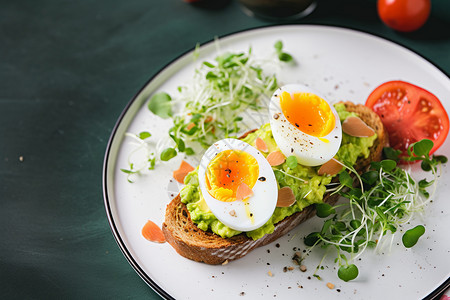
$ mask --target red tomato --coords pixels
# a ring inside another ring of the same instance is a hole
[[[378,0],[377,5],[379,17],[388,26],[398,31],[409,32],[419,29],[427,20],[430,14],[431,8],[431,0]]]
[[[434,145],[430,153],[431,154],[442,145],[445,140],[449,130],[449,118],[444,108],[439,100],[436,96],[424,89],[409,83],[401,81],[391,81],[382,84],[371,93],[365,104],[379,115],[389,135],[390,146],[406,153],[406,149],[413,143],[425,138],[433,141]]]

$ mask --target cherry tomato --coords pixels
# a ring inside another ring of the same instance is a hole
[[[427,20],[430,14],[431,8],[431,0],[378,0],[377,5],[379,17],[388,26],[396,30],[404,32],[410,32],[419,29]]]
[[[446,139],[449,129],[449,119],[447,113],[438,98],[427,90],[403,81],[389,81],[378,86],[369,96],[365,104],[379,115],[388,133],[389,137],[390,146],[405,153],[407,148],[413,143],[425,138],[433,141],[434,145],[430,153],[431,154],[437,150]]]

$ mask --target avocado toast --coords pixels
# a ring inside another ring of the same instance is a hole
[[[188,206],[184,202],[180,194],[175,197],[168,205],[166,209],[165,221],[162,227],[166,239],[179,254],[192,260],[212,264],[222,264],[242,257],[254,249],[272,242],[284,235],[301,223],[313,216],[315,212],[313,203],[323,202],[333,204],[337,201],[339,196],[335,194],[325,193],[322,198],[316,199],[312,202],[300,205],[301,209],[286,216],[281,220],[271,225],[268,232],[252,237],[245,233],[239,233],[223,237],[209,229],[205,230],[200,229],[192,219]],[[358,105],[348,102],[339,104],[346,112],[354,113],[376,132],[376,137],[365,155],[358,156],[353,167],[359,171],[363,171],[369,166],[371,161],[380,161],[383,147],[387,144],[388,138],[380,119],[375,113],[366,106]],[[243,135],[240,139],[249,139],[253,131]]]

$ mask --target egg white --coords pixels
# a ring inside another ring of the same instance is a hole
[[[247,143],[237,139],[224,139],[215,143],[206,151],[201,160],[198,171],[199,184],[202,195],[211,212],[217,217],[217,219],[227,226],[235,230],[242,231],[250,231],[258,228],[265,224],[270,218],[275,210],[278,194],[277,184],[273,170],[263,155],[258,150]],[[216,155],[225,150],[242,150],[253,156],[259,164],[259,173],[255,184],[252,189],[254,195],[244,202],[248,203],[246,204],[242,201],[225,202],[217,200],[210,195],[206,187],[205,177],[207,168],[210,162]],[[249,219],[248,212],[252,213],[253,217]],[[258,179],[264,177],[264,181]]]
[[[342,132],[340,119],[334,107],[320,94],[309,87],[299,84],[290,84],[282,87],[275,91],[270,101],[269,108],[270,124],[275,141],[282,152],[287,157],[293,155],[297,157],[299,163],[306,166],[315,166],[323,164],[332,158],[338,152],[342,138]],[[304,93],[312,93],[327,101],[335,118],[335,125],[332,131],[327,135],[320,138],[313,136],[303,132],[290,123],[284,115],[281,108],[280,101],[280,95],[285,91],[292,95],[299,92]]]

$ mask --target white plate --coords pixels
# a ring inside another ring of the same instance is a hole
[[[450,264],[450,240],[448,232],[450,225],[450,209],[448,175],[448,165],[444,169],[435,200],[427,207],[426,214],[414,222],[426,224],[426,233],[415,247],[406,250],[401,244],[382,254],[368,253],[357,264],[361,273],[356,280],[346,283],[337,278],[335,266],[331,258],[324,263],[325,269],[317,273],[322,277],[322,281],[311,276],[322,255],[320,250],[305,260],[308,270],[304,273],[298,270],[283,272],[284,267],[293,265],[291,260],[294,247],[305,249],[302,239],[305,235],[320,228],[320,220],[314,218],[298,227],[288,235],[269,245],[255,250],[243,258],[225,265],[213,266],[194,262],[179,256],[168,243],[160,244],[151,243],[141,236],[141,228],[149,219],[162,225],[166,205],[177,187],[169,183],[172,172],[178,167],[181,157],[159,166],[150,175],[142,176],[134,183],[129,183],[120,168],[127,168],[127,157],[133,148],[124,137],[125,132],[137,133],[148,130],[157,138],[167,132],[171,122],[152,115],[145,106],[149,96],[158,91],[173,92],[181,84],[189,79],[198,63],[216,56],[217,52],[213,42],[201,47],[199,60],[195,63],[190,52],[173,62],[151,79],[127,106],[114,129],[105,157],[104,170],[104,189],[105,203],[112,230],[121,249],[140,276],[161,295],[166,298],[189,299],[271,298],[284,299],[299,297],[314,299],[329,297],[345,299],[416,299],[426,297],[449,278]],[[279,76],[282,83],[303,83],[323,93],[330,101],[347,100],[362,104],[374,87],[386,81],[400,79],[416,84],[434,93],[443,103],[446,110],[450,113],[450,79],[436,67],[418,55],[396,44],[368,34],[346,29],[323,26],[290,25],[270,27],[237,33],[220,39],[221,51],[246,51],[251,46],[256,57],[267,57],[277,40],[282,40],[286,51],[292,54],[298,63],[295,67],[285,67]],[[450,157],[450,138],[437,152]],[[337,286],[333,290],[326,287],[328,281]]]

